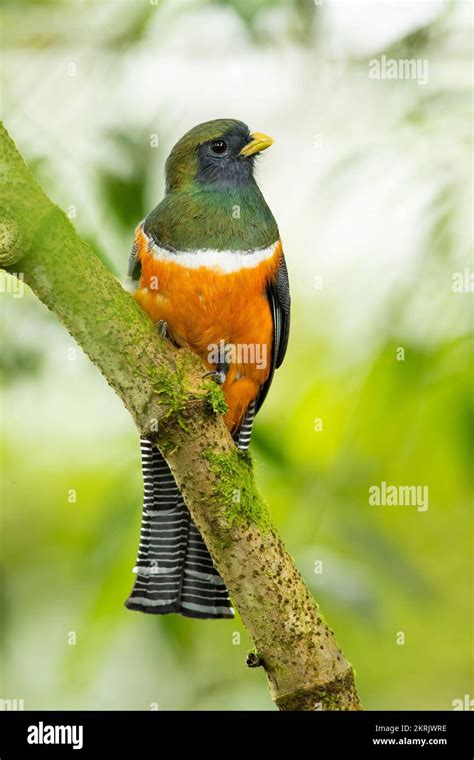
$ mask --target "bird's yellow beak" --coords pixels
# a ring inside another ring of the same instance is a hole
[[[262,133],[255,132],[250,135],[251,139],[252,138],[250,142],[245,145],[240,152],[239,155],[245,156],[249,156],[260,152],[271,146],[273,142],[272,138]]]

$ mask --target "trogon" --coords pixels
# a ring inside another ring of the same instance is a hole
[[[129,275],[136,284],[135,299],[176,345],[189,347],[200,356],[217,382],[221,383],[227,405],[225,422],[238,448],[245,450],[249,445],[253,421],[266,396],[276,368],[281,365],[287,348],[290,318],[290,301],[288,276],[277,224],[253,176],[256,156],[271,145],[272,139],[261,133],[251,133],[241,120],[218,119],[195,126],[176,143],[166,162],[165,197],[137,227],[129,264]],[[126,603],[127,608],[156,614],[176,613],[195,618],[225,618],[234,617],[228,591],[185,504],[166,461],[150,440],[141,438],[144,497],[141,534],[133,589]]]

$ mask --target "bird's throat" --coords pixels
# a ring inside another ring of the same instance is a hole
[[[147,218],[144,225],[144,231],[160,245],[182,251],[200,249],[227,250],[253,250],[271,245],[279,236],[278,230],[275,220],[256,183],[242,187],[229,188],[225,190],[208,189],[197,184],[185,190],[169,193]]]

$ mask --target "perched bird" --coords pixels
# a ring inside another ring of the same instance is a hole
[[[239,449],[248,449],[254,417],[266,397],[275,369],[282,363],[288,343],[290,312],[289,282],[277,224],[254,178],[255,156],[272,144],[272,139],[261,133],[251,133],[243,122],[231,119],[219,119],[195,126],[174,146],[166,162],[166,187],[164,200],[137,226],[129,264],[129,276],[138,283],[134,298],[177,346],[187,346],[201,357],[216,381],[222,384],[228,410],[224,419]],[[174,612],[197,618],[233,618],[230,596],[194,523],[165,460],[149,439],[141,439],[144,486],[144,504],[135,585],[125,605],[131,609],[160,614]]]

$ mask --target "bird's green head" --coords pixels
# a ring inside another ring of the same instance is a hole
[[[166,162],[166,193],[185,189],[197,184],[210,189],[226,189],[254,181],[253,172],[255,158],[258,153],[270,146],[273,142],[271,138],[261,133],[250,133],[249,128],[243,122],[232,119],[218,119],[197,125],[183,136],[173,148]]]

